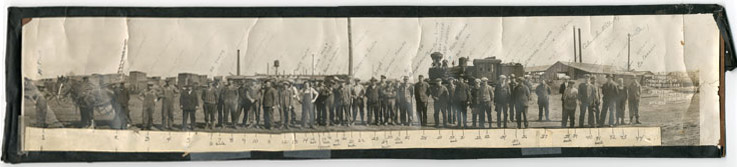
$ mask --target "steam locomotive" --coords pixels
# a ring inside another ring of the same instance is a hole
[[[499,79],[500,75],[510,76],[512,73],[516,76],[521,76],[525,73],[522,65],[518,63],[502,63],[501,59],[496,59],[496,57],[489,57],[481,59],[473,59],[473,66],[468,66],[468,58],[462,57],[458,59],[458,65],[450,67],[448,65],[448,60],[443,60],[443,55],[437,51],[431,54],[433,62],[428,72],[430,81],[438,78],[442,79],[455,78],[465,78],[471,80],[485,77],[489,79],[488,83],[496,83]]]

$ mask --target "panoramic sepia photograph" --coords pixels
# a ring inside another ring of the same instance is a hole
[[[235,18],[148,18],[100,17],[26,18],[22,30],[23,126],[51,131],[89,129],[114,132],[213,132],[233,134],[263,134],[397,131],[410,130],[480,130],[509,130],[554,129],[572,131],[579,129],[658,128],[661,145],[701,145],[707,139],[719,138],[710,127],[703,127],[705,108],[718,110],[718,103],[705,103],[716,96],[718,59],[706,59],[701,55],[718,54],[718,31],[711,15],[614,15],[606,16],[483,17],[432,17],[410,18],[395,17]]]

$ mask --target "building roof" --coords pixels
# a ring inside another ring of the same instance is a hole
[[[525,67],[524,70],[526,72],[543,72],[545,71],[553,65],[544,65],[542,66],[537,66]]]
[[[584,71],[591,73],[611,74],[619,72],[623,71],[613,66],[607,65],[592,64],[588,63],[568,62],[563,62],[559,61],[556,63],[560,63],[564,65]]]

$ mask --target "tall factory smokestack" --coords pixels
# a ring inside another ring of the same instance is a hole
[[[579,58],[579,62],[582,63],[582,54],[581,39],[581,32],[579,27],[578,30],[578,45],[579,53],[578,51]]]
[[[241,75],[240,70],[241,70],[240,65],[240,61],[241,63],[240,58],[240,50],[237,50],[237,64],[236,62],[237,66],[237,73],[235,73],[239,76]]]
[[[577,62],[577,56],[576,52],[577,52],[576,42],[577,44],[576,39],[576,29],[574,25],[573,28],[573,38],[574,46],[573,44],[574,50],[573,48],[574,54],[574,62]]]

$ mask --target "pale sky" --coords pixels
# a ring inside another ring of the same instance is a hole
[[[35,18],[23,27],[23,75],[30,78],[45,78],[68,74],[116,73],[121,61],[124,43],[127,39],[127,46],[124,72],[142,71],[155,76],[175,76],[180,72],[190,72],[211,75],[230,75],[236,73],[236,50],[241,52],[241,73],[245,75],[264,73],[274,60],[280,60],[279,72],[294,73],[311,73],[313,58],[316,74],[346,74],[348,70],[348,33],[347,18],[167,18],[75,17],[71,18]],[[411,18],[352,18],[351,23],[355,76],[364,79],[384,74],[390,77],[426,75],[431,62],[429,53],[440,52],[454,61],[459,57],[481,58],[495,56],[505,62],[519,62],[526,66],[550,65],[558,61],[573,61],[573,26],[581,29],[583,49],[583,62],[588,63],[612,65],[624,69],[627,62],[627,33],[631,34],[631,60],[633,69],[660,72],[701,69],[703,64],[698,63],[705,50],[717,49],[718,32],[711,14],[697,15],[524,17]]]

